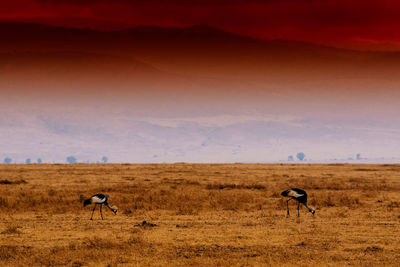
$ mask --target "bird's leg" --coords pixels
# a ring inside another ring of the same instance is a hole
[[[102,205],[100,205],[100,212],[102,220],[103,220],[102,211]]]
[[[97,204],[95,204],[95,205],[92,212],[90,220],[92,220],[93,214],[95,210]]]
[[[298,218],[299,216],[299,211],[300,203],[298,201]]]
[[[287,217],[289,217],[290,216],[288,203],[291,199],[290,197],[287,201]]]

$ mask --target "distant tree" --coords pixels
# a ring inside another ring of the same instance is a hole
[[[68,156],[66,159],[66,160],[69,164],[73,164],[77,162],[76,158],[73,156]]]
[[[303,161],[305,157],[305,154],[302,152],[298,152],[300,153],[297,153],[296,157],[301,161]]]
[[[294,157],[291,155],[288,156],[288,161],[294,161]]]
[[[40,158],[38,158],[37,161],[38,164],[41,164],[42,163],[42,159]]]
[[[359,152],[356,156],[357,161],[358,160],[361,160],[361,154]]]
[[[9,157],[7,157],[4,159],[4,163],[6,164],[10,164],[12,161],[13,160]]]
[[[31,159],[29,158],[28,157],[25,161],[26,164],[31,164]]]
[[[101,159],[103,163],[107,163],[108,162],[108,158],[105,156],[103,156],[102,159]]]

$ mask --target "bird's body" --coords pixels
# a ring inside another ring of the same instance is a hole
[[[117,209],[112,208],[109,204],[108,201],[108,196],[105,194],[95,194],[90,198],[85,200],[83,204],[84,207],[91,204],[95,204],[95,206],[94,206],[90,220],[92,220],[93,214],[95,209],[97,205],[100,205],[100,211],[101,217],[103,220],[102,211],[102,205],[108,206],[107,207],[112,211],[113,211],[115,215],[117,213]]]
[[[281,194],[282,196],[290,198],[287,201],[287,216],[289,216],[289,210],[288,203],[291,199],[295,199],[298,203],[298,217],[299,215],[299,211],[300,203],[304,205],[313,215],[315,214],[315,210],[311,209],[308,205],[307,200],[307,194],[304,190],[296,188],[291,188],[291,189],[284,191]]]

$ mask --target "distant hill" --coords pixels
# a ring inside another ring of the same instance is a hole
[[[200,25],[183,28],[163,28],[155,26],[142,26],[120,31],[100,31],[87,29],[64,28],[40,24],[26,23],[0,23],[0,35],[4,41],[0,43],[0,50],[5,51],[45,51],[74,50],[94,52],[99,51],[110,53],[129,53],[133,54],[144,53],[183,55],[196,52],[198,57],[207,56],[211,57],[215,56],[219,59],[229,56],[235,56],[238,60],[248,59],[273,62],[285,60],[300,63],[302,59],[311,62],[336,62],[349,63],[353,62],[364,63],[373,61],[396,62],[400,60],[400,53],[392,52],[369,52],[348,50],[316,45],[307,43],[284,40],[262,40],[236,35],[205,25]]]
[[[114,88],[125,92],[149,87],[159,92],[174,92],[181,95],[191,92],[214,94],[214,98],[225,94],[243,96],[245,90],[254,95],[261,94],[265,97],[273,95],[298,94],[305,98],[317,91],[323,95],[322,99],[339,96],[331,92],[346,87],[346,94],[357,94],[372,87],[378,88],[389,81],[396,83],[400,78],[400,53],[392,52],[369,52],[348,50],[284,40],[260,40],[237,35],[204,25],[200,25],[184,28],[163,28],[155,26],[143,26],[117,31],[100,31],[88,29],[65,28],[33,23],[0,23],[0,35],[4,41],[0,43],[0,66],[3,72],[0,76],[0,86],[7,87],[12,76],[15,80],[15,87],[25,87],[18,76],[31,77],[30,82],[38,88],[60,86],[51,84],[67,80],[72,82],[71,90],[97,90],[97,88]],[[394,85],[387,85],[388,90],[393,90]]]

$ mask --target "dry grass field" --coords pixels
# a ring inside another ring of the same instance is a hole
[[[127,164],[19,165],[0,165],[0,266],[235,266],[400,266],[400,165],[289,165],[247,164]],[[279,193],[291,187],[304,188],[308,193],[310,206],[316,209],[315,217],[302,206],[298,219],[296,203],[290,202],[291,216],[286,218],[286,203]],[[93,221],[89,220],[92,207],[82,207],[83,200],[99,192],[108,193],[111,206],[119,206],[117,216],[107,209],[103,209],[104,220],[100,219],[99,209],[95,212]],[[144,220],[155,225],[141,225]]]

